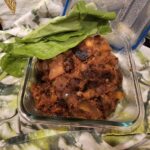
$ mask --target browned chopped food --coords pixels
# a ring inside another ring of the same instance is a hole
[[[48,60],[38,60],[36,64],[37,74],[37,82],[32,84],[31,89],[31,93],[35,102],[36,108],[37,110],[46,115],[53,116],[58,116],[78,118],[89,119],[104,119],[108,117],[115,109],[117,103],[120,98],[124,97],[121,91],[122,79],[122,75],[120,72],[118,65],[118,59],[111,53],[111,49],[107,41],[103,38],[97,35],[98,36],[90,37],[74,48],[52,59]]]

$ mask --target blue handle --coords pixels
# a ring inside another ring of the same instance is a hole
[[[64,9],[62,15],[63,16],[66,14],[67,10],[67,9],[69,5],[70,0],[66,0],[65,2]]]
[[[150,26],[148,26],[148,27],[144,29],[144,30],[139,37],[136,42],[132,47],[133,50],[137,48],[138,46],[148,34],[148,33],[150,30]]]

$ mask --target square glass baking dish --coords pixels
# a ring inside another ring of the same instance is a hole
[[[121,130],[129,132],[134,129],[138,127],[140,125],[144,118],[144,109],[143,102],[140,89],[137,78],[135,64],[132,58],[132,55],[130,47],[127,42],[123,42],[125,43],[125,49],[119,52],[112,50],[112,53],[118,58],[119,62],[119,66],[121,71],[123,75],[123,78],[122,87],[125,94],[125,98],[118,103],[114,113],[112,113],[110,117],[106,120],[86,120],[74,118],[52,117],[46,116],[39,113],[35,108],[34,101],[31,96],[29,89],[31,85],[31,83],[35,81],[35,65],[36,59],[34,58],[30,58],[28,64],[23,82],[21,91],[19,95],[19,113],[22,118],[30,122],[31,123],[37,123],[45,125],[51,125],[81,127],[96,128],[100,128],[111,129],[119,131]]]

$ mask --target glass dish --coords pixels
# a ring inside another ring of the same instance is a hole
[[[129,132],[134,129],[140,125],[144,118],[144,109],[143,102],[138,82],[136,74],[135,64],[132,58],[132,54],[128,42],[124,42],[126,48],[122,51],[118,52],[114,50],[112,52],[119,60],[119,66],[121,71],[123,75],[123,80],[122,87],[125,94],[125,98],[118,103],[116,109],[107,120],[86,120],[73,118],[53,117],[46,116],[42,115],[35,109],[34,102],[29,91],[31,84],[35,80],[34,76],[35,72],[34,63],[35,65],[36,59],[34,58],[30,58],[29,61],[26,71],[25,78],[24,76],[23,84],[19,97],[19,110],[20,116],[31,123],[37,123],[45,125],[68,126],[78,127],[99,128],[105,128],[106,130],[111,129],[119,131],[121,130]]]

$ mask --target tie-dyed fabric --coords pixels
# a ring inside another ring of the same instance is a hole
[[[53,150],[57,149],[64,150],[91,150],[130,149],[145,149],[150,147],[150,102],[149,104],[150,96],[150,48],[142,46],[137,51],[133,52],[133,54],[136,64],[138,72],[140,85],[145,106],[146,116],[145,121],[141,122],[141,126],[132,132],[127,135],[126,133],[120,132],[115,136],[111,133],[102,134],[99,132],[94,130],[73,128],[58,127],[52,126],[48,128],[47,126],[32,124],[30,124],[19,117],[17,110],[17,97],[20,90],[21,80],[23,79],[13,77],[8,75],[0,70],[0,134],[0,149],[3,150]],[[22,0],[15,0],[14,2],[10,0],[0,1],[0,17],[2,21],[3,28],[8,30],[0,31],[0,41],[7,41],[7,42],[15,36],[22,37],[26,35],[35,28],[41,24],[47,22],[49,19],[60,15],[63,9],[64,1],[60,0],[32,0],[28,1]],[[4,54],[0,53],[0,58]],[[9,143],[8,145],[7,139],[9,139]],[[11,4],[14,6],[7,6]]]

